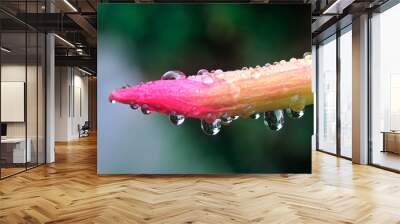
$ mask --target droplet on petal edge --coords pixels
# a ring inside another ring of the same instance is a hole
[[[169,121],[170,119],[171,123],[177,126],[181,125],[185,121],[185,117],[182,115],[178,115],[174,113],[171,113],[169,116]]]
[[[249,118],[254,119],[258,119],[262,116],[258,113],[255,113],[249,116],[251,117]]]
[[[144,115],[148,115],[152,113],[150,112],[152,111],[148,110],[148,108],[147,104],[143,104],[145,105],[142,105],[141,110]]]
[[[285,112],[288,116],[289,117],[293,119],[299,119],[303,117],[304,115],[304,110],[296,111],[293,110],[289,108],[288,108],[284,110],[286,111]]]
[[[221,117],[221,121],[223,125],[227,125],[231,123],[232,123],[233,119],[232,117],[227,114],[226,114]]]
[[[284,122],[284,115],[283,110],[274,110],[276,111],[272,111],[266,112],[264,114],[264,124],[272,130],[274,131],[278,131],[281,129],[282,129]]]
[[[138,104],[131,104],[130,107],[131,109],[136,110],[140,107]]]
[[[206,122],[208,121],[202,120],[201,121],[201,128],[203,132],[207,135],[215,135],[219,133],[221,129],[221,120],[219,119],[217,119],[210,123]]]
[[[171,70],[173,71],[168,71],[161,76],[161,80],[176,80],[180,78],[181,77],[185,76],[182,72],[175,70]]]

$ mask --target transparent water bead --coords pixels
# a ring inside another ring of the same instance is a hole
[[[130,108],[133,110],[137,110],[140,106],[137,104],[130,104]]]
[[[181,72],[176,70],[171,70],[173,71],[168,71],[161,76],[161,80],[176,80],[185,75]]]
[[[262,116],[258,113],[255,113],[249,116],[251,117],[249,118],[254,119],[258,119]]]
[[[202,75],[207,74],[210,72],[206,69],[200,69],[197,73],[197,75]]]
[[[116,100],[111,100],[110,102],[113,104],[117,103],[116,102]]]
[[[264,124],[274,131],[278,131],[281,129],[282,129],[284,122],[284,114],[283,110],[276,110],[274,111],[265,112],[264,115]]]
[[[203,132],[207,135],[215,135],[219,133],[221,129],[221,120],[219,119],[217,119],[210,123],[204,120],[201,120],[201,128]]]
[[[221,117],[221,121],[223,125],[227,125],[233,122],[233,118],[230,116],[226,114]]]
[[[148,108],[147,104],[143,104],[141,108],[142,113],[145,115],[149,115],[151,112],[152,111],[148,110]]]
[[[202,82],[205,84],[211,84],[215,81],[209,76],[207,75],[202,78]]]
[[[285,111],[288,116],[289,117],[295,119],[299,119],[304,116],[304,110],[295,111],[289,108],[288,108],[286,109],[285,110]]]
[[[175,113],[171,113],[169,116],[169,121],[170,119],[171,123],[177,126],[178,126],[184,123],[185,119],[186,118],[182,115],[178,115]]]

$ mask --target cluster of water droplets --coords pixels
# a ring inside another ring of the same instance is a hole
[[[290,108],[271,111],[260,113],[254,113],[249,116],[250,119],[259,119],[263,114],[263,122],[268,128],[274,131],[278,131],[282,129],[285,121],[284,117],[285,113],[289,118],[298,119],[304,116],[304,104],[301,110],[295,110]],[[219,118],[212,120],[214,121],[201,120],[201,130],[207,135],[217,135],[220,131],[223,125],[228,125],[239,118],[239,116],[232,116],[225,114]],[[200,69],[195,76],[189,76],[188,79],[200,81],[206,84],[211,84],[214,82],[214,78],[221,78],[223,71],[220,69],[209,71],[205,69]],[[243,67],[242,70],[257,70],[250,74],[251,78],[257,79],[261,76],[261,72],[257,72],[259,68],[266,68],[274,70],[280,70],[282,66],[280,66],[289,63],[284,60],[273,63],[273,65],[268,63],[261,67],[257,66],[254,68]],[[161,80],[175,80],[185,78],[185,74],[180,71],[173,70],[167,72],[162,75]],[[177,114],[175,111],[168,115],[171,123],[177,126],[184,124],[185,119],[184,115]],[[134,110],[141,109],[142,113],[146,115],[150,114],[152,112],[148,109],[148,105],[144,104],[141,107],[137,104],[131,104],[130,107]],[[305,60],[310,60],[311,54],[306,52],[303,56]],[[288,61],[294,63],[299,62],[298,59],[293,58]],[[303,99],[299,98],[295,98],[296,102]],[[116,101],[112,99],[111,103],[115,103]],[[249,78],[246,74],[244,78]]]

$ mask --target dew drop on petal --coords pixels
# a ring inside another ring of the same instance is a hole
[[[259,119],[261,117],[260,113],[255,113],[249,116],[251,117],[249,118],[254,119]]]
[[[265,112],[264,115],[264,124],[274,131],[278,131],[281,129],[282,129],[284,122],[284,115],[283,110],[276,110],[274,111]]]
[[[130,104],[130,108],[133,110],[137,110],[140,106],[137,104]]]
[[[170,119],[171,123],[177,126],[181,125],[185,121],[185,117],[182,115],[178,115],[175,113],[171,113],[169,116],[169,121]]]
[[[219,133],[221,129],[221,121],[220,119],[216,119],[210,123],[204,120],[201,121],[201,128],[203,132],[207,135],[215,135]]]
[[[225,114],[221,117],[221,121],[223,125],[227,125],[231,123],[233,120],[233,118],[227,114]]]
[[[242,70],[248,70],[248,68],[247,67],[243,67]]]
[[[304,110],[302,110],[296,111],[289,108],[285,109],[285,112],[288,116],[289,117],[293,119],[299,119],[304,116]]]
[[[209,71],[205,69],[200,69],[197,73],[197,75],[204,75],[209,73]]]
[[[209,76],[205,76],[202,78],[202,82],[205,84],[211,84],[215,81]]]
[[[110,102],[113,104],[117,103],[116,102],[116,100],[111,100]]]
[[[176,80],[185,75],[181,72],[176,70],[172,70],[167,72],[162,75],[161,80]]]
[[[149,115],[151,112],[152,111],[148,110],[148,108],[147,104],[143,104],[141,108],[142,113],[145,115]]]

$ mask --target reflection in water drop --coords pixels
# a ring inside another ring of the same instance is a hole
[[[116,100],[111,100],[110,102],[113,104],[117,103],[116,102]]]
[[[254,119],[258,119],[262,116],[258,113],[255,113],[249,116],[251,117],[249,118]]]
[[[264,124],[270,128],[271,130],[278,131],[281,129],[282,129],[284,122],[284,114],[282,110],[274,110],[276,111],[272,111],[266,112],[264,114]]]
[[[233,118],[227,114],[225,114],[221,117],[221,121],[223,125],[227,125],[231,123],[233,120]]]
[[[182,124],[183,124],[184,120],[185,122],[185,117],[182,115],[178,115],[175,113],[171,113],[169,116],[170,121],[175,125],[178,126]]]
[[[180,79],[178,78],[185,75],[181,72],[176,70],[172,70],[167,72],[162,75],[161,80],[173,80]]]
[[[219,119],[217,119],[210,123],[206,122],[208,121],[202,120],[201,123],[201,128],[203,132],[207,135],[215,135],[219,133],[221,128],[221,120]]]
[[[131,104],[130,107],[131,109],[136,110],[140,107],[138,104]]]
[[[295,111],[289,108],[285,109],[286,114],[291,118],[295,119],[299,119],[304,116],[304,110]]]
[[[147,104],[143,104],[141,108],[142,113],[146,115],[148,115],[152,112],[149,110],[148,111],[148,107]]]

